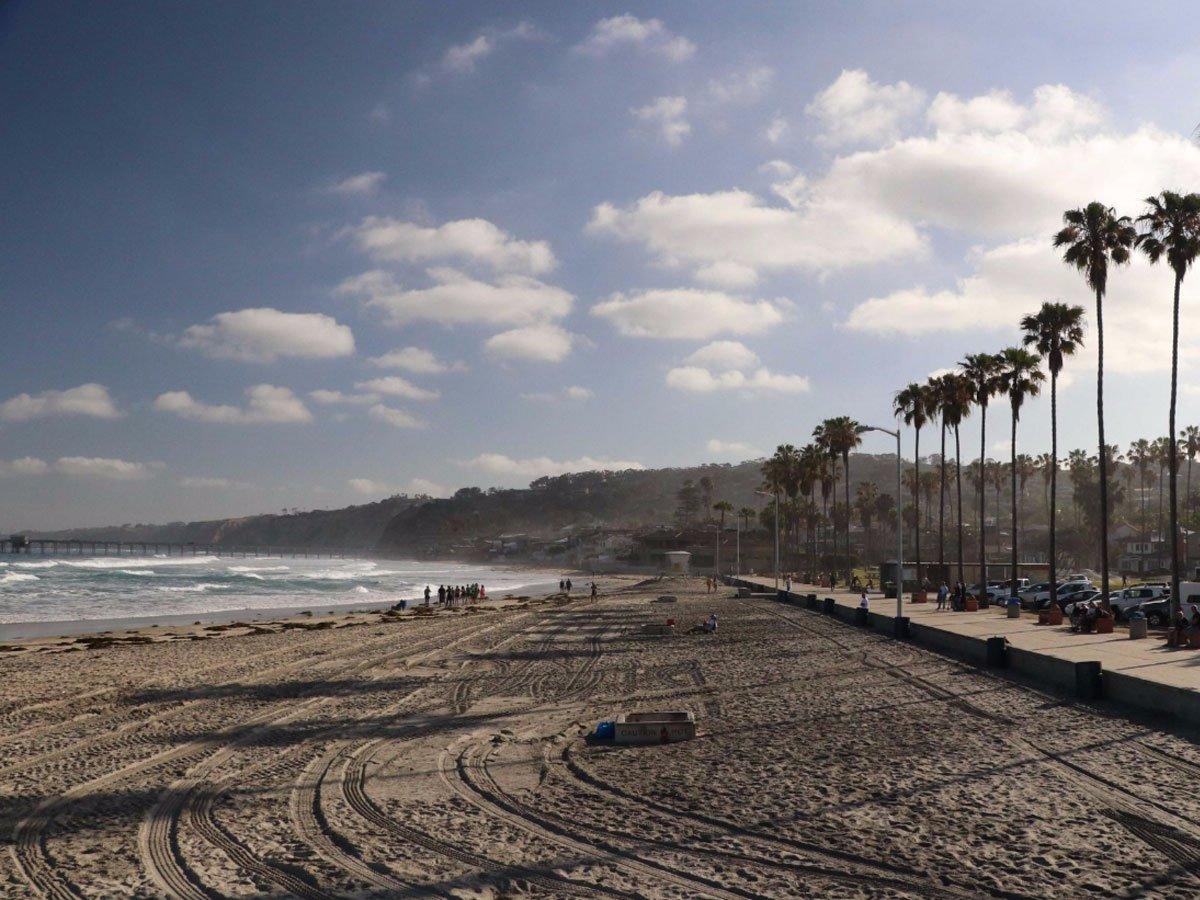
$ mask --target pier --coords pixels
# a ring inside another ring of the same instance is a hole
[[[23,554],[45,556],[182,556],[311,558],[348,559],[367,558],[372,552],[368,549],[279,546],[266,544],[241,546],[207,545],[191,543],[144,542],[140,541],[126,542],[72,539],[36,539],[16,535],[8,538],[0,538],[0,554]]]

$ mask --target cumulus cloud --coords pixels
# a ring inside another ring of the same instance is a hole
[[[698,366],[718,370],[743,369],[758,365],[759,357],[741,342],[724,340],[713,342],[697,350],[684,360],[685,365]]]
[[[494,453],[484,453],[462,464],[498,476],[517,477],[533,479],[545,475],[559,475],[568,473],[599,470],[603,471],[642,470],[644,466],[636,461],[616,460],[586,456],[573,460],[556,461],[548,457],[526,458],[513,458],[506,455]]]
[[[331,184],[326,188],[326,192],[332,194],[344,197],[365,197],[375,195],[387,177],[385,173],[378,171],[368,171],[344,178]]]
[[[401,493],[434,497],[446,497],[449,493],[448,489],[438,483],[424,478],[414,477],[406,485],[400,486],[387,482],[366,478],[353,478],[347,480],[347,484],[354,492],[369,496],[389,496]]]
[[[768,125],[764,132],[764,136],[769,143],[773,144],[777,144],[784,140],[790,129],[790,125],[787,119],[781,114],[776,114]]]
[[[740,461],[765,456],[765,452],[746,443],[735,441],[726,441],[721,439],[713,438],[706,443],[706,448],[709,452],[721,457]]]
[[[175,414],[182,418],[209,423],[228,424],[259,424],[304,423],[312,421],[312,415],[301,400],[288,388],[265,384],[259,384],[246,389],[247,403],[243,406],[207,404],[196,400],[186,391],[171,391],[159,395],[154,402],[154,410]]]
[[[426,427],[424,422],[404,411],[380,404],[375,404],[368,409],[368,415],[375,420],[399,429],[421,429]]]
[[[509,330],[493,336],[485,341],[485,350],[492,357],[498,359],[557,363],[569,356],[574,340],[573,335],[557,325],[543,323]]]
[[[54,465],[54,471],[72,477],[118,481],[130,481],[143,480],[154,477],[165,466],[158,462],[145,463],[128,461],[116,458],[70,456],[59,458]]]
[[[398,376],[388,376],[355,383],[356,389],[377,395],[384,395],[420,401],[427,401],[436,399],[440,396],[439,392],[422,388]]]
[[[591,313],[610,322],[623,335],[639,337],[704,340],[721,333],[746,334],[761,333],[784,320],[779,307],[770,301],[742,299],[719,291],[679,288],[613,294],[610,298],[592,307]]]
[[[924,108],[926,100],[924,92],[903,81],[891,85],[875,83],[864,70],[844,70],[835,81],[816,96],[806,108],[806,112],[818,121],[822,129],[819,141],[832,145],[890,140],[898,136],[903,125],[914,117]]]
[[[103,419],[115,419],[122,415],[105,386],[94,383],[86,383],[73,388],[62,390],[47,390],[34,395],[22,393],[12,397],[0,404],[0,421],[24,421],[32,419],[60,416],[84,416]]]
[[[706,96],[713,102],[723,104],[744,104],[756,102],[766,94],[774,80],[774,70],[768,66],[757,66],[733,72],[722,78],[709,80]]]
[[[475,323],[510,325],[526,325],[564,316],[569,312],[574,298],[569,292],[530,277],[519,275],[505,275],[492,282],[481,281],[454,269],[437,268],[428,270],[434,286],[407,290],[400,287],[389,273],[376,270],[346,280],[337,289],[339,294],[360,297],[367,306],[383,310],[391,324],[401,325],[418,320],[428,320],[448,325]]]
[[[458,260],[487,266],[497,271],[538,275],[551,271],[558,264],[549,245],[546,241],[525,241],[517,239],[486,219],[477,218],[452,221],[436,227],[428,227],[389,217],[369,216],[348,232],[358,249],[379,261],[413,263],[447,260]]]
[[[469,41],[448,47],[441,58],[440,67],[444,72],[461,75],[473,73],[478,63],[491,55],[505,42],[520,40],[533,40],[541,37],[541,32],[529,22],[522,22],[510,28],[501,30],[491,29],[483,31]]]
[[[378,402],[379,396],[375,394],[349,394],[338,390],[318,389],[309,392],[309,396],[314,402],[324,405],[366,405]]]
[[[792,394],[809,392],[811,385],[805,376],[775,374],[762,366],[749,373],[736,370],[716,372],[697,366],[683,366],[669,369],[666,378],[667,385],[680,390],[703,393],[736,390],[751,392]]]
[[[687,110],[687,99],[681,96],[663,96],[657,98],[648,105],[630,109],[631,114],[640,121],[649,124],[665,143],[673,147],[679,146],[691,132],[691,126],[685,117]]]
[[[693,56],[697,47],[687,38],[672,34],[660,20],[655,18],[642,20],[628,13],[599,20],[593,26],[589,34],[575,49],[579,53],[596,57],[602,57],[618,49],[632,47],[660,56],[672,62],[681,62]]]
[[[467,367],[460,360],[449,364],[441,361],[429,350],[412,346],[394,350],[368,360],[371,365],[381,368],[394,368],[417,374],[441,374],[451,371],[463,371]]]
[[[185,476],[177,479],[180,486],[191,489],[246,489],[252,487],[248,483],[218,476]]]
[[[580,386],[568,386],[558,391],[534,392],[520,394],[521,399],[532,402],[545,403],[579,403],[589,400],[594,396],[594,392],[587,388]]]
[[[290,313],[271,308],[248,308],[243,310],[221,313],[213,317],[209,323],[190,326],[179,340],[181,346],[196,349],[214,358],[263,363],[272,362],[280,358],[327,359],[353,355],[355,348],[354,338],[350,328],[323,314],[311,313]]]
[[[935,291],[919,285],[865,300],[851,311],[845,326],[856,331],[914,336],[936,332],[1011,331],[1022,315],[1035,312],[1045,298],[1081,305],[1093,316],[1094,298],[1077,272],[1062,263],[1060,253],[1052,248],[1046,237],[1009,243],[974,253],[974,271],[948,288]],[[1106,343],[1105,369],[1127,374],[1165,371],[1170,366],[1170,355],[1162,350],[1170,345],[1170,315],[1146,315],[1147,299],[1159,298],[1168,305],[1172,280],[1168,269],[1151,266],[1138,254],[1128,267],[1110,270],[1109,289],[1104,306],[1106,334],[1121,336]],[[1200,333],[1181,331],[1180,352],[1184,360],[1200,354]],[[1200,313],[1200,298],[1185,290],[1181,298],[1185,316]],[[1090,365],[1094,350],[1094,333],[1087,331],[1083,359],[1067,366]]]
[[[450,492],[449,488],[431,480],[419,477],[413,477],[407,484],[407,488],[408,492],[418,495],[425,495],[436,498],[449,496]]]
[[[11,460],[0,460],[0,477],[41,475],[49,473],[51,467],[47,462],[39,458],[31,457],[23,457]]]

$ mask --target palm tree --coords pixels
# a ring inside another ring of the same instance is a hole
[[[1012,497],[1011,504],[1012,526],[1011,555],[1011,597],[1017,598],[1018,558],[1017,447],[1017,426],[1021,408],[1026,398],[1036,396],[1040,393],[1040,382],[1044,381],[1045,375],[1039,368],[1041,357],[1021,347],[1011,347],[1002,352],[1004,367],[1001,379],[1001,391],[1009,397],[1011,411],[1011,467],[1010,472]]]
[[[716,501],[711,508],[719,513],[719,528],[723,533],[725,526],[725,518],[727,513],[733,512],[734,508],[732,504],[724,500]]]
[[[1138,472],[1140,477],[1140,522],[1143,540],[1145,539],[1146,523],[1145,500],[1146,478],[1153,460],[1153,448],[1149,441],[1143,438],[1130,443],[1129,458],[1132,465]]]
[[[737,515],[743,522],[746,530],[750,531],[750,523],[754,521],[758,514],[756,509],[749,507],[743,507],[738,510]]]
[[[1153,461],[1157,464],[1158,472],[1159,497],[1156,530],[1160,538],[1164,533],[1163,519],[1164,505],[1163,487],[1167,479],[1163,479],[1164,469],[1168,466],[1170,454],[1168,446],[1169,440],[1163,436],[1152,441]]]
[[[957,501],[957,573],[959,582],[964,580],[961,461],[960,423],[969,413],[972,401],[972,385],[968,379],[957,373],[948,373],[940,378],[939,404],[943,423],[953,428],[956,454],[955,463],[955,474]]]
[[[919,527],[914,528],[916,577],[918,588],[923,585],[920,543],[919,513],[920,471],[920,431],[927,421],[932,398],[928,386],[913,382],[896,394],[894,400],[894,414],[903,418],[904,424],[914,427],[914,455],[915,467],[912,479],[913,501]]]
[[[1110,590],[1108,556],[1108,463],[1104,427],[1103,377],[1104,354],[1103,331],[1103,299],[1106,293],[1109,263],[1120,265],[1128,263],[1131,248],[1138,237],[1129,217],[1118,217],[1113,209],[1096,200],[1085,207],[1066,211],[1063,215],[1064,227],[1055,235],[1054,246],[1064,248],[1063,260],[1083,274],[1096,299],[1096,328],[1098,357],[1097,384],[1098,445],[1101,563],[1101,597],[1106,610]]]
[[[1056,302],[1044,302],[1038,313],[1025,316],[1021,321],[1024,346],[1033,348],[1046,359],[1050,375],[1051,423],[1051,449],[1048,460],[1041,463],[1042,471],[1049,473],[1049,574],[1051,603],[1057,599],[1056,536],[1057,442],[1057,381],[1066,356],[1071,356],[1082,346],[1084,331],[1084,307]]]
[[[810,579],[814,578],[811,572],[815,572],[817,551],[816,538],[816,528],[821,521],[816,512],[815,497],[816,484],[823,484],[822,475],[825,459],[821,450],[814,443],[808,443],[801,449],[799,459],[800,489],[805,498],[810,498],[811,512],[805,519],[810,545]]]
[[[945,578],[945,529],[944,525],[945,511],[946,476],[946,438],[947,422],[942,410],[943,376],[930,378],[927,385],[930,393],[930,403],[928,412],[931,416],[936,415],[939,420],[941,437],[939,461],[939,495],[938,518],[938,561],[939,569],[942,573],[938,578]]]
[[[861,436],[865,428],[848,416],[839,416],[826,420],[814,430],[813,437],[818,445],[824,446],[832,457],[841,457],[844,473],[845,504],[846,510],[850,510],[850,491],[849,452],[861,444]],[[847,514],[844,526],[846,578],[848,584],[851,574],[851,560],[849,534],[849,518]]]
[[[1002,367],[1001,358],[995,354],[980,353],[967,355],[959,364],[970,386],[973,400],[980,410],[981,422],[977,488],[979,502],[980,584],[986,589],[987,582],[985,501],[986,419],[988,403],[1000,388],[999,377]]]
[[[873,542],[872,525],[880,495],[879,487],[873,482],[860,482],[856,489],[854,509],[859,515],[861,524],[866,534],[867,559],[870,560],[873,550]]]
[[[1168,439],[1169,496],[1170,500],[1172,621],[1179,610],[1179,587],[1181,578],[1179,552],[1177,489],[1178,451],[1176,440],[1176,423],[1181,286],[1185,275],[1200,253],[1200,195],[1164,191],[1159,195],[1146,198],[1148,211],[1137,219],[1143,230],[1138,240],[1139,245],[1153,265],[1165,256],[1174,275],[1172,326],[1171,374]]]
[[[1185,505],[1187,509],[1187,526],[1189,530],[1194,528],[1194,513],[1191,490],[1191,480],[1193,460],[1200,451],[1200,429],[1196,426],[1187,426],[1180,434],[1180,440],[1183,445],[1187,466],[1187,472],[1185,490]],[[1185,564],[1185,570],[1190,569],[1190,542],[1185,542],[1184,546]]]
[[[1038,470],[1041,475],[1043,483],[1044,499],[1048,517],[1050,517],[1051,498],[1050,493],[1051,483],[1057,473],[1057,463],[1056,454],[1047,452],[1037,455],[1035,462]],[[1056,422],[1052,421],[1052,442],[1056,436],[1053,432],[1056,427]],[[1052,407],[1052,420],[1056,418],[1053,414]]]
[[[715,489],[715,483],[712,477],[705,475],[698,480],[698,486],[700,490],[705,511],[705,522],[711,521],[711,511],[713,503],[713,496]]]

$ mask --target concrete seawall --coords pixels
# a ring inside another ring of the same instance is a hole
[[[997,619],[985,620],[982,634],[970,634],[904,616],[898,623],[895,616],[871,610],[863,623],[853,595],[836,596],[799,590],[774,590],[772,580],[725,577],[726,585],[749,588],[758,598],[772,598],[786,604],[819,611],[846,624],[905,639],[930,650],[976,666],[1004,668],[1039,686],[1085,700],[1104,699],[1137,711],[1173,716],[1191,725],[1200,725],[1200,654],[1127,666],[1140,672],[1117,671],[1115,665],[1129,663],[1126,655],[1113,662],[1112,641],[1103,644],[1089,643],[1086,636],[1072,635],[1061,643],[1038,649],[1016,646],[1001,633],[1004,627],[1014,628],[1013,620]],[[1146,653],[1153,653],[1158,644],[1144,643]],[[1109,657],[1111,668],[1105,669],[1104,657]],[[957,617],[958,624],[971,620]],[[1087,658],[1091,649],[1096,658]]]

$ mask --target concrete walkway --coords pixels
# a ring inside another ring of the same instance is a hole
[[[1133,641],[1121,625],[1111,635],[1075,634],[1066,626],[1037,626],[1037,613],[1023,610],[1020,618],[1009,619],[1003,606],[970,613],[936,609],[936,602],[913,603],[906,597],[902,608],[910,638],[919,644],[982,664],[988,659],[988,638],[1004,638],[1007,665],[1058,688],[1080,693],[1081,664],[1091,669],[1098,663],[1101,674],[1098,695],[1148,710],[1181,716],[1188,721],[1200,725],[1200,650],[1167,648],[1163,632]],[[837,618],[853,622],[860,595],[841,588],[835,590],[793,582],[790,594],[784,594],[781,581],[781,594],[787,602],[804,605],[807,595],[816,595],[819,602],[832,597]],[[875,595],[870,596],[871,625],[877,629],[895,633],[896,601]],[[774,592],[774,577],[741,576],[741,581],[755,591]]]

